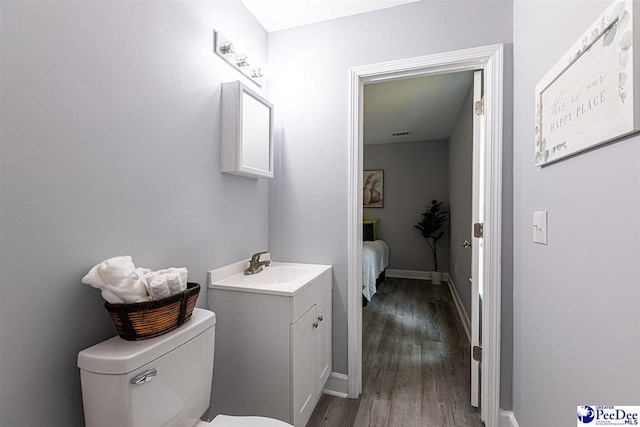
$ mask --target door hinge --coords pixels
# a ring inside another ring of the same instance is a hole
[[[473,360],[478,361],[478,362],[482,361],[482,350],[484,349],[480,346],[473,346],[472,353]]]
[[[478,115],[484,115],[484,98],[479,99],[481,100],[475,102],[474,106],[475,114]]]
[[[477,238],[482,238],[483,236],[483,223],[475,223],[473,228],[474,230],[474,237]]]

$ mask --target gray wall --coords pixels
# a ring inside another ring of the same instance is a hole
[[[514,7],[514,141],[520,142],[514,146],[514,317],[513,409],[521,427],[548,425],[574,425],[576,405],[608,403],[618,405],[637,404],[640,393],[640,372],[638,361],[640,350],[640,247],[639,243],[640,229],[640,136],[632,136],[542,168],[534,167],[534,89],[536,84],[611,3],[606,1],[565,1],[536,2],[516,1]],[[546,209],[549,213],[549,243],[546,247],[532,242],[532,212]]]
[[[37,401],[38,412],[47,414],[50,425],[82,425],[80,386],[75,362],[77,351],[114,334],[97,291],[80,284],[81,276],[97,261],[118,254],[131,254],[137,264],[153,268],[182,264],[190,269],[190,279],[205,284],[207,270],[246,257],[248,253],[271,246],[275,258],[334,264],[334,370],[347,372],[347,138],[348,69],[353,66],[496,43],[506,43],[504,206],[511,204],[511,72],[512,2],[486,0],[478,1],[428,1],[270,34],[270,60],[276,73],[270,80],[270,96],[277,106],[277,178],[269,183],[219,173],[219,83],[240,78],[210,51],[212,27],[231,35],[240,34],[259,62],[267,53],[267,34],[238,2],[0,2],[0,291],[0,425],[22,426]],[[511,324],[508,309],[510,288],[510,211],[505,211],[503,274],[503,345]],[[511,383],[504,371],[509,354],[503,354],[503,392]],[[206,306],[205,289],[198,304]]]
[[[349,68],[357,66],[497,43],[506,43],[505,74],[504,228],[503,253],[503,331],[510,329],[511,249],[511,103],[512,97],[511,74],[512,2],[508,0],[454,1],[423,1],[388,9],[272,33],[269,37],[269,61],[273,71],[270,81],[270,95],[276,106],[277,140],[276,178],[270,184],[270,246],[276,259],[334,264],[334,371],[344,373],[348,370],[347,331],[347,292],[348,164],[349,143],[348,133]],[[503,335],[502,390],[510,388],[510,337]],[[501,405],[510,408],[510,395],[502,395]]]
[[[363,218],[380,218],[379,237],[390,245],[389,269],[432,271],[434,266],[433,257],[425,239],[419,231],[412,226],[422,219],[421,215],[431,204],[431,200],[436,199],[447,204],[449,199],[448,180],[448,144],[446,140],[420,142],[364,145],[364,169],[384,169],[384,208],[363,208]],[[438,243],[438,251],[439,271],[449,272],[449,236],[447,223],[444,237]]]
[[[82,426],[83,420],[79,374],[76,364],[77,351],[115,334],[98,291],[79,282],[91,266],[109,256],[131,254],[137,265],[149,267],[187,266],[190,280],[206,286],[207,270],[238,260],[268,246],[268,182],[220,174],[220,82],[238,79],[240,75],[212,53],[212,28],[241,35],[258,60],[267,60],[267,34],[239,2],[1,2],[0,7],[0,159],[1,201],[0,218],[0,426],[30,426],[38,419],[52,426]],[[198,305],[206,306],[206,287],[202,290]]]
[[[472,241],[471,231],[472,211],[473,144],[473,86],[472,86],[461,110],[452,133],[449,139],[449,170],[450,232],[450,265],[449,272],[467,314],[471,317],[471,288],[469,280],[471,273],[472,253],[471,248],[464,248],[461,243],[465,240]]]

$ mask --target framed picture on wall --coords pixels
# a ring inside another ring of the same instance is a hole
[[[536,87],[535,165],[542,166],[636,132],[640,129],[640,72],[639,61],[640,49],[637,45],[640,14],[635,11],[637,4],[630,0],[615,0],[552,69],[542,79]]]
[[[383,170],[369,170],[363,172],[363,207],[368,208],[383,208]]]

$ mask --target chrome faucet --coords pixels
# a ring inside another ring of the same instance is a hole
[[[260,261],[260,256],[269,252],[259,252],[252,255],[249,266],[244,272],[244,275],[250,275],[258,273],[262,271],[264,267],[271,265],[269,260],[264,261]]]

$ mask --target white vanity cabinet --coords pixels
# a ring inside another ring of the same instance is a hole
[[[214,369],[210,416],[223,414],[232,415],[252,415],[272,417],[292,424],[296,427],[305,426],[316,405],[332,369],[332,283],[331,266],[305,265],[314,267],[316,271],[304,278],[297,279],[300,285],[279,286],[275,284],[247,283],[243,277],[237,277],[226,280],[210,280],[209,291],[209,308],[217,314]],[[260,277],[258,272],[251,281]]]
[[[222,84],[221,127],[221,171],[253,178],[273,178],[273,106],[264,98],[240,82],[236,81]]]

